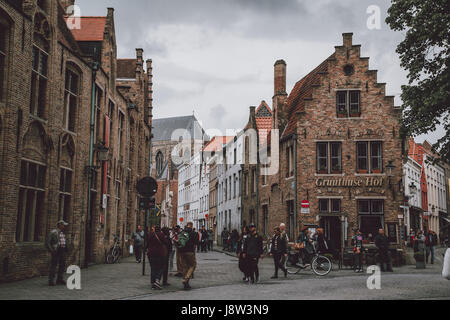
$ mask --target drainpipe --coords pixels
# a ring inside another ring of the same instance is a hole
[[[294,189],[294,242],[295,240],[295,236],[296,236],[295,232],[297,231],[297,222],[298,224],[297,209],[298,205],[297,192],[298,179],[297,174],[297,141],[298,137],[296,132],[293,136],[294,142],[294,174],[295,178]]]
[[[88,183],[87,206],[86,231],[85,244],[86,248],[85,252],[89,252],[89,246],[90,246],[92,226],[89,225],[91,221],[91,192],[93,176],[93,169],[94,144],[95,124],[95,93],[96,73],[99,67],[98,62],[94,62],[92,66],[92,81],[91,104],[90,134],[89,156],[88,177]],[[88,268],[88,258],[85,254],[85,267]]]

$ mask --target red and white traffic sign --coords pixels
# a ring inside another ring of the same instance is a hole
[[[301,207],[304,208],[309,208],[310,206],[310,202],[307,200],[302,200],[301,203]]]

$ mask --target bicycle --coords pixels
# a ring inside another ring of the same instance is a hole
[[[319,254],[314,247],[314,252],[312,255],[311,260],[310,258],[311,263],[303,265],[297,265],[299,252],[297,252],[294,254],[291,252],[288,253],[288,258],[286,259],[285,266],[289,274],[297,274],[302,270],[310,267],[315,274],[319,276],[324,276],[330,273],[332,269],[332,264],[331,260],[327,257]]]
[[[122,251],[119,245],[119,237],[120,236],[116,235],[114,237],[114,243],[109,252],[106,259],[108,264],[112,264],[118,262],[120,258]]]

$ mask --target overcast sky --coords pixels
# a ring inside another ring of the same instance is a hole
[[[248,120],[249,106],[258,106],[262,99],[270,104],[273,94],[273,65],[276,60],[283,59],[287,62],[287,89],[289,93],[296,82],[334,52],[334,45],[342,45],[342,32],[354,32],[353,43],[362,45],[361,56],[370,56],[370,68],[379,70],[378,81],[387,83],[387,94],[396,96],[396,105],[400,105],[401,84],[406,84],[406,72],[400,68],[398,56],[395,51],[397,45],[403,38],[403,34],[391,31],[384,22],[390,1],[386,0],[167,0],[75,0],[83,16],[106,15],[106,7],[115,7],[115,23],[119,58],[135,58],[135,48],[143,48],[145,57],[153,59],[154,91],[154,118],[178,116],[195,114],[205,129],[218,128],[223,132],[227,129],[242,129]],[[368,30],[366,9],[371,5],[377,5],[381,10],[381,25],[379,30]],[[426,136],[432,143],[443,132]],[[424,135],[416,139],[422,143]]]

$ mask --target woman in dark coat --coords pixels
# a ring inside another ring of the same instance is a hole
[[[316,239],[317,243],[317,252],[322,254],[328,252],[328,245],[327,245],[323,232],[325,231],[321,228],[318,228],[317,231]]]
[[[249,231],[248,226],[244,227],[238,241],[237,251],[237,255],[239,258],[239,267],[240,271],[244,274],[244,276],[243,280],[248,283],[250,276],[248,268],[248,264],[247,260],[243,257],[243,250],[245,242],[249,233]]]
[[[168,253],[167,246],[168,248],[168,243],[165,235],[161,231],[160,226],[154,226],[152,230],[148,236],[147,244],[148,244],[147,250],[147,254],[149,259],[151,270],[151,281],[152,289],[161,290],[162,288],[160,283]]]
[[[167,286],[170,284],[166,281],[168,281],[169,263],[169,258],[170,254],[173,250],[173,246],[170,234],[170,232],[169,228],[165,227],[163,227],[161,231],[165,236],[167,243],[167,250],[168,254],[167,254],[163,271],[163,286]]]

